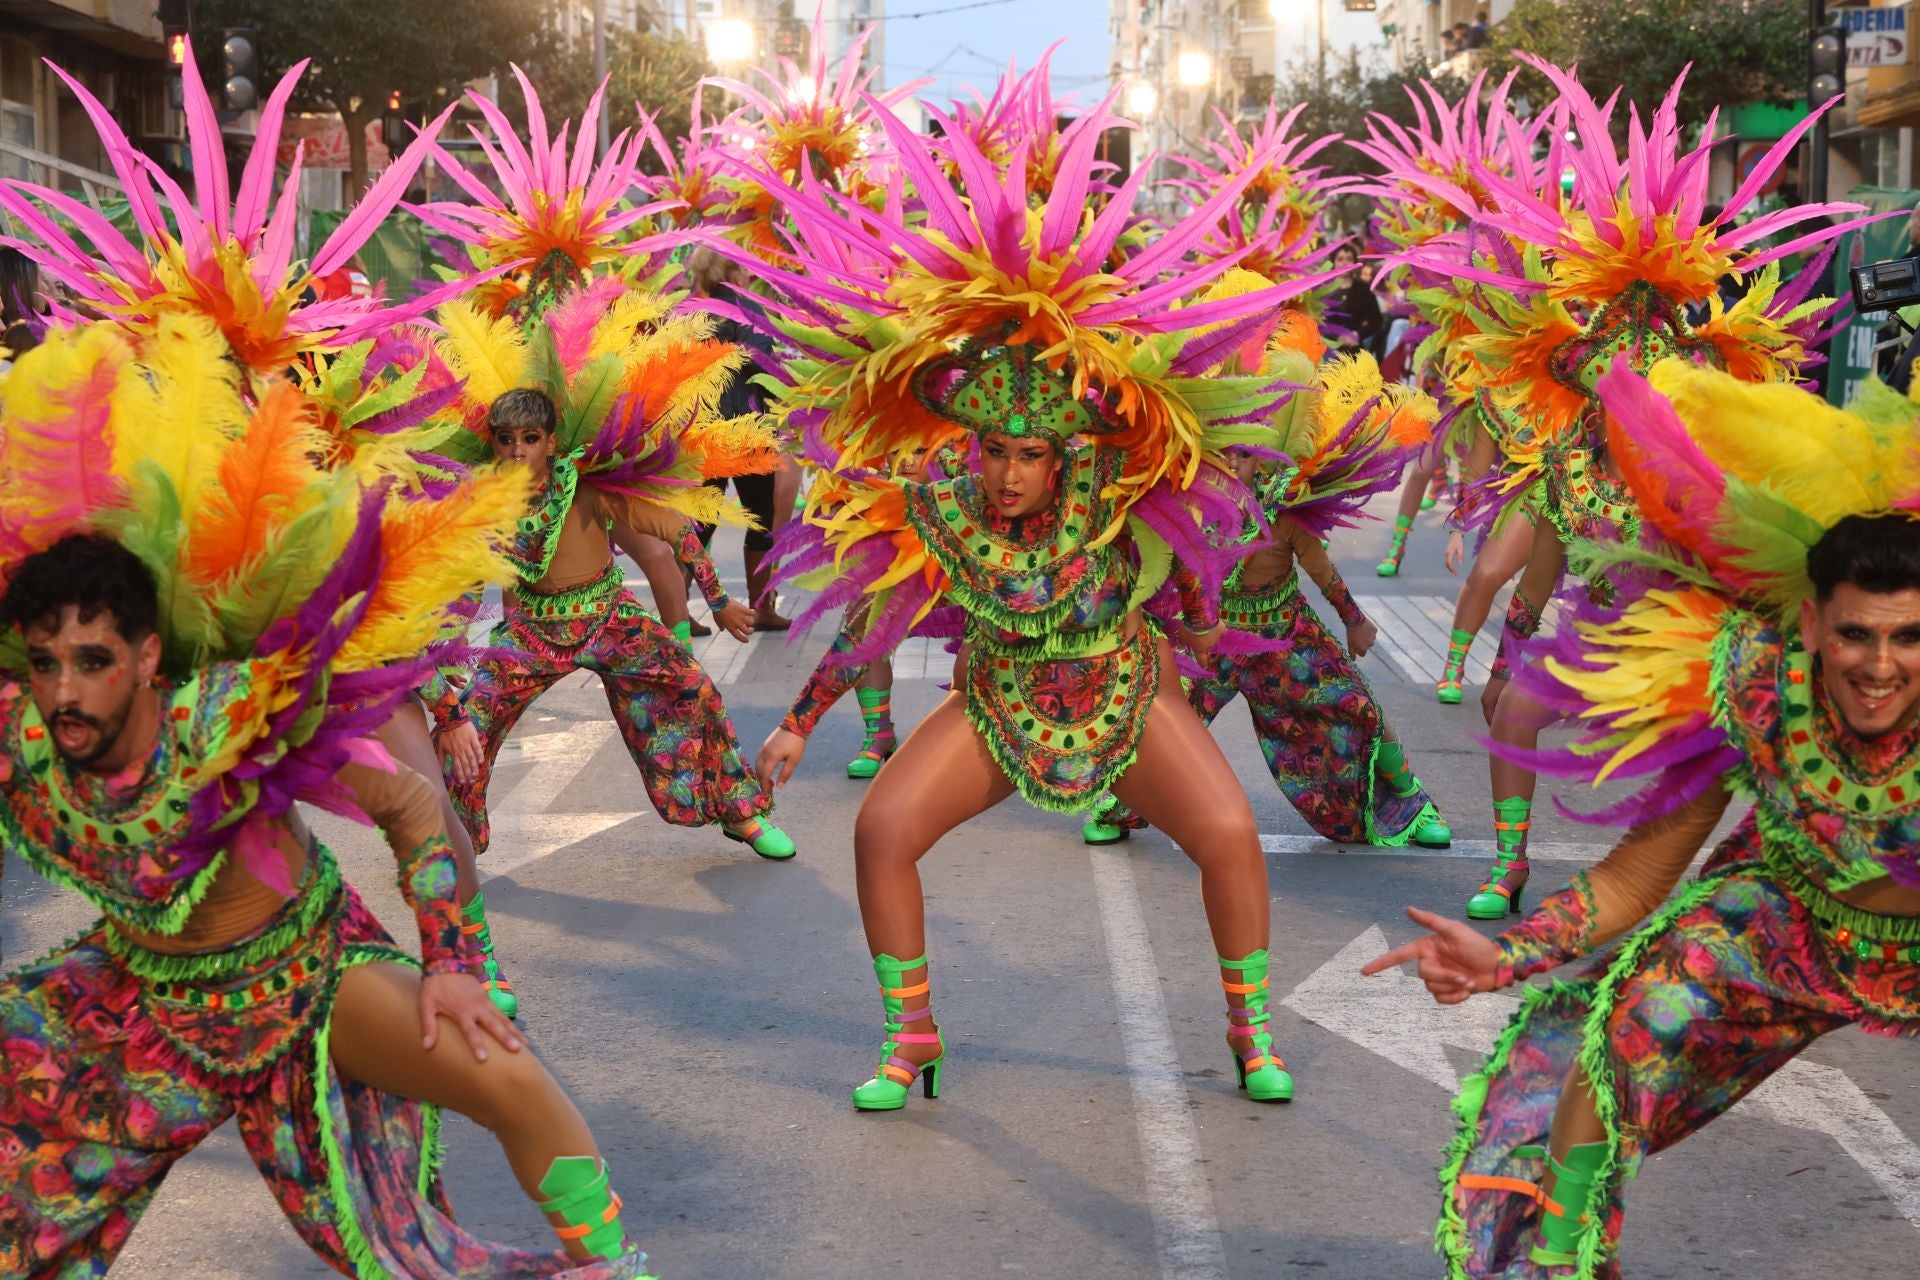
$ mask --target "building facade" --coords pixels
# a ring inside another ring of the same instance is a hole
[[[117,196],[95,132],[75,96],[44,63],[56,62],[104,103],[138,143],[157,160],[178,165],[182,130],[180,113],[171,105],[166,51],[153,0],[0,0],[0,176],[43,183],[100,200]]]

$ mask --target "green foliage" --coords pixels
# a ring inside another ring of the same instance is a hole
[[[1673,81],[1691,63],[1678,108],[1682,123],[1703,123],[1712,109],[1751,103],[1789,103],[1804,95],[1806,71],[1806,6],[1798,0],[1518,0],[1510,14],[1490,34],[1489,47],[1496,76],[1515,64],[1511,53],[1523,50],[1562,66],[1577,64],[1583,84],[1598,87],[1620,86],[1622,99],[1639,104],[1643,117],[1652,111]],[[1523,67],[1519,86],[1539,102],[1552,96],[1542,76]]]
[[[470,80],[538,55],[548,38],[541,25],[543,7],[520,0],[301,0],[199,0],[196,25],[205,32],[234,26],[254,28],[260,43],[264,94],[286,69],[303,59],[313,60],[292,103],[296,110],[339,113],[347,127],[353,168],[349,190],[364,191],[368,175],[362,139],[366,125],[381,116],[389,94],[398,89],[408,104],[428,103],[437,111]],[[201,61],[218,57],[217,45],[203,37]]]

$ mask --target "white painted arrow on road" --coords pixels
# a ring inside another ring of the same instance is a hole
[[[1432,1082],[1450,1094],[1458,1091],[1459,1077],[1444,1053],[1447,1046],[1486,1055],[1519,1006],[1517,998],[1485,993],[1453,1007],[1435,1004],[1414,974],[1400,967],[1370,978],[1360,975],[1361,965],[1390,949],[1383,931],[1376,924],[1302,981],[1281,1003],[1308,1020]],[[1920,1149],[1842,1070],[1795,1058],[1728,1113],[1769,1120],[1828,1136],[1872,1177],[1897,1208],[1916,1228],[1920,1228]]]
[[[506,874],[568,846],[627,821],[640,811],[553,814],[547,811],[555,796],[585,768],[596,753],[617,733],[611,718],[584,720],[563,731],[510,740],[503,751],[518,747],[520,759],[534,765],[513,784],[488,798],[492,832],[489,852],[479,860],[482,881]]]

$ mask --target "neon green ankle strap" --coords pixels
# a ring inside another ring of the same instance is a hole
[[[1493,801],[1497,851],[1503,856],[1518,854],[1524,855],[1530,823],[1531,800],[1520,797],[1508,797]]]
[[[684,619],[670,627],[675,638],[682,646],[689,647],[692,639],[691,620]]]
[[[625,1253],[625,1235],[619,1221],[621,1199],[610,1191],[605,1163],[595,1157],[556,1157],[538,1186],[539,1193],[550,1198],[538,1203],[542,1212],[560,1216],[568,1225],[554,1229],[562,1241],[577,1242],[594,1257],[613,1261]]]
[[[885,706],[890,703],[890,690],[858,689],[855,693],[860,706],[865,710],[869,710]]]

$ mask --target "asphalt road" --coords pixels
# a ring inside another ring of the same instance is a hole
[[[1385,525],[1339,536],[1333,551],[1387,633],[1364,667],[1454,828],[1460,856],[1339,850],[1315,840],[1267,779],[1244,715],[1230,709],[1217,730],[1270,837],[1276,1040],[1298,1082],[1291,1106],[1257,1107],[1237,1094],[1194,870],[1173,845],[1151,833],[1108,852],[1082,846],[1075,821],[1009,802],[948,837],[925,862],[936,1007],[952,1045],[941,1098],[889,1115],[856,1115],[846,1094],[874,1065],[881,1019],[855,909],[849,838],[862,787],[841,773],[860,738],[852,706],[831,713],[776,814],[802,848],[792,864],[765,864],[714,833],[667,828],[647,806],[592,683],[570,678],[535,707],[506,754],[495,788],[496,845],[483,864],[499,953],[523,999],[523,1026],[587,1112],[627,1203],[626,1223],[666,1280],[881,1280],[983,1277],[1374,1280],[1441,1275],[1431,1241],[1451,1082],[1474,1066],[1511,1003],[1438,1012],[1405,977],[1359,984],[1352,971],[1371,948],[1409,936],[1405,903],[1457,910],[1479,881],[1492,832],[1477,706],[1438,707],[1423,649],[1446,629],[1410,621],[1453,600],[1435,513],[1425,513],[1401,578],[1375,578]],[[1844,1031],[1814,1047],[1793,1074],[1676,1150],[1648,1161],[1630,1193],[1625,1272],[1632,1277],[1814,1277],[1911,1280],[1920,1220],[1920,1085],[1913,1048]],[[133,1278],[323,1276],[270,1202],[230,1126],[176,1166],[114,1272]],[[712,642],[709,661],[750,752],[775,723],[828,637],[785,647],[778,637]],[[483,1235],[532,1246],[550,1238],[486,1133],[450,1117],[448,1183],[460,1218]],[[88,921],[85,905],[33,878],[13,860],[0,925],[12,959],[54,946]],[[353,880],[398,936],[412,938],[384,847],[367,832],[320,821]],[[1543,805],[1534,832],[1543,891],[1600,850],[1608,834],[1564,822]],[[896,716],[910,725],[940,698],[941,661],[918,656],[895,692]],[[737,543],[721,538],[722,568],[738,584]]]

